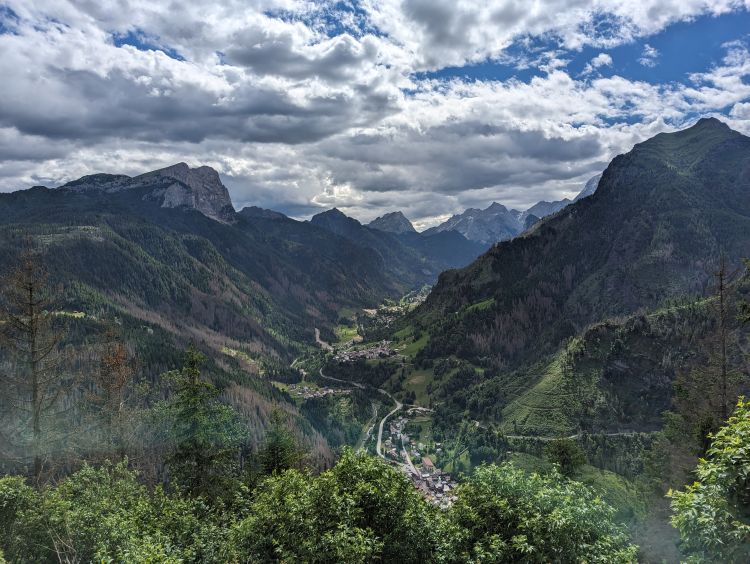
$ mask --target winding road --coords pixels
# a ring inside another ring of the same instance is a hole
[[[380,421],[378,434],[376,446],[376,452],[380,457],[385,459],[385,456],[382,450],[382,437],[383,433],[384,425],[387,419],[400,410],[403,406],[403,404],[397,400],[390,394],[384,390],[378,388],[378,391],[384,394],[390,398],[397,406],[391,411]]]
[[[382,450],[382,438],[385,422],[393,415],[403,408],[403,404],[397,400],[388,392],[379,388],[375,389],[380,393],[385,395],[394,402],[395,408],[385,415],[379,423],[376,447],[376,452],[380,457],[385,459],[385,456]],[[322,368],[320,368],[319,373],[321,378],[345,384],[354,386],[360,389],[370,388],[372,387],[356,382],[343,380],[325,375]]]

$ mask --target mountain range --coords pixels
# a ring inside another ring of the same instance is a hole
[[[450,231],[455,231],[460,233],[468,239],[489,247],[498,242],[510,239],[520,234],[530,227],[540,219],[556,213],[570,204],[595,192],[602,175],[598,175],[589,179],[583,189],[574,200],[565,199],[551,202],[541,201],[522,212],[514,209],[509,209],[501,204],[495,202],[485,209],[470,208],[460,214],[454,215],[442,224],[428,229],[423,233],[428,234]]]
[[[618,423],[637,428],[659,428],[661,412],[669,406],[675,372],[706,360],[695,352],[713,323],[704,302],[694,302],[709,291],[722,253],[735,266],[750,254],[750,139],[715,119],[703,119],[684,131],[659,134],[614,159],[604,172],[593,195],[579,199],[511,240],[497,244],[466,268],[444,272],[424,304],[401,324],[423,338],[419,359],[430,364],[456,357],[484,370],[484,376],[464,383],[465,390],[451,393],[445,403],[460,411],[471,405],[481,414],[505,421],[508,432],[548,433],[555,425],[565,433],[595,422],[599,430]],[[573,393],[563,374],[572,374],[579,390]],[[690,307],[667,305],[678,299],[687,299]],[[595,404],[604,411],[596,415],[592,410]],[[562,415],[575,398],[575,406]]]
[[[136,176],[91,174],[57,188],[36,187],[0,196],[0,223],[3,267],[9,266],[22,233],[29,234],[46,248],[51,275],[66,288],[66,307],[86,312],[105,307],[160,327],[181,341],[199,336],[214,352],[224,350],[226,338],[251,357],[289,358],[302,343],[312,342],[314,326],[328,334],[342,307],[367,307],[435,282],[440,271],[466,265],[484,250],[457,233],[431,237],[408,231],[399,235],[364,226],[335,209],[316,216],[309,222],[300,222],[273,211],[251,206],[237,212],[217,172],[209,167],[192,168],[182,163]]]

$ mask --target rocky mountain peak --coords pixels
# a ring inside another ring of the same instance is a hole
[[[191,169],[186,163],[182,162],[171,166],[134,177],[101,173],[88,175],[64,185],[60,188],[77,192],[93,192],[114,193],[138,189],[146,189],[146,193],[143,197],[144,201],[157,202],[164,208],[188,207],[196,210],[213,219],[226,223],[234,221],[235,212],[227,189],[222,183],[217,171],[207,165]]]
[[[310,223],[317,226],[324,228],[339,235],[343,235],[349,233],[356,232],[362,228],[361,224],[357,220],[346,215],[336,208],[331,209],[317,214],[311,218]]]
[[[171,178],[179,182],[169,186],[158,195],[162,197],[162,207],[174,208],[183,206],[192,208],[217,221],[228,222],[232,221],[235,212],[228,191],[221,181],[218,172],[212,168],[207,166],[191,168],[183,161],[174,165],[145,174],[133,179],[135,181],[146,182],[155,177]]]
[[[377,218],[368,224],[369,227],[383,231],[397,234],[410,233],[416,233],[416,231],[411,223],[400,210],[395,212],[391,212]]]

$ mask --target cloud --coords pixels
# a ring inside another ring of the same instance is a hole
[[[739,102],[734,104],[729,114],[734,118],[741,120],[750,120],[750,103],[745,103]]]
[[[643,66],[651,68],[655,67],[658,63],[659,51],[655,48],[649,45],[650,44],[645,44],[640,59],[639,57],[638,62]]]
[[[581,74],[585,76],[592,74],[598,68],[607,66],[611,67],[613,64],[613,59],[609,54],[605,53],[600,53],[589,61],[584,68]]]
[[[398,207],[423,226],[470,206],[483,207],[495,199],[522,209],[539,200],[572,196],[617,153],[658,132],[678,128],[698,114],[709,114],[732,108],[728,118],[732,126],[747,132],[749,88],[741,78],[750,72],[750,58],[743,42],[725,44],[725,57],[704,72],[692,74],[681,83],[653,84],[616,75],[608,48],[646,38],[676,22],[741,9],[744,3],[732,0],[548,0],[532,4],[519,0],[497,3],[469,0],[368,0],[349,2],[293,0],[183,0],[177,10],[172,2],[129,0],[125,9],[116,1],[8,0],[0,15],[0,69],[4,81],[0,102],[0,191],[40,184],[56,185],[85,174],[102,171],[135,174],[179,161],[213,166],[221,172],[237,207],[261,204],[303,218],[333,204],[366,221]],[[508,68],[533,70],[528,79],[437,79],[419,72],[469,64],[504,65]],[[578,77],[568,70],[569,61],[584,47],[598,49]]]

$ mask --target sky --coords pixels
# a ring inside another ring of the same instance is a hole
[[[589,178],[602,171],[613,157],[659,132],[680,129],[707,115],[718,117],[740,132],[750,134],[750,0],[359,0],[337,1],[271,0],[181,1],[139,0],[0,0],[0,191],[8,192],[36,185],[55,186],[96,171],[134,175],[182,161],[217,168],[237,208],[256,204],[302,219],[334,206],[363,221],[400,209],[422,229],[469,207],[485,207],[494,201],[523,210],[538,201],[574,196]]]

